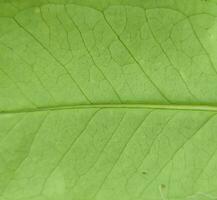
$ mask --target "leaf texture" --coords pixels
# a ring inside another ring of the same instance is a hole
[[[1,0],[0,5],[0,200],[164,200],[212,200],[217,198],[217,115],[217,2],[213,0],[113,0],[46,0]]]

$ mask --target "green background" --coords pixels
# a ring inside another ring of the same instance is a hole
[[[151,200],[206,200],[217,199],[217,116],[217,5],[217,1],[183,0],[77,0],[66,1],[6,0],[0,2],[0,200]]]

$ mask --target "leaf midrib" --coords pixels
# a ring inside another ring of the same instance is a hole
[[[183,110],[198,111],[217,112],[217,105],[197,105],[173,104],[156,104],[136,103],[138,104],[131,103],[133,104],[130,103],[126,104],[87,104],[67,105],[46,106],[43,107],[31,108],[9,110],[5,111],[1,109],[0,114],[11,114],[39,112],[52,111],[70,110],[77,109],[148,109],[169,110]]]

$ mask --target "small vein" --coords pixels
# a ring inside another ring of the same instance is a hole
[[[25,94],[20,87],[16,82],[16,81],[13,80],[7,72],[5,72],[0,66],[0,71],[14,84],[26,100],[36,108],[38,108],[38,106],[27,96]]]
[[[20,124],[25,117],[25,114],[23,117],[18,120],[17,121],[13,126],[12,124],[12,127],[4,134],[3,138],[1,138],[0,144],[4,143],[3,142],[14,129]]]
[[[68,17],[71,21],[73,25],[74,25],[77,30],[78,31],[83,43],[85,48],[87,52],[90,57],[91,60],[94,65],[102,75],[107,82],[108,82],[111,87],[113,91],[117,97],[119,101],[120,102],[122,103],[121,97],[120,96],[109,79],[108,79],[103,71],[97,64],[95,61],[95,60],[90,51],[89,48],[88,48],[82,33],[79,27],[74,21],[70,14],[69,14],[68,10],[66,6],[64,6],[66,13]]]
[[[177,114],[177,112],[175,112],[166,122],[164,126],[162,127],[157,136],[153,141],[151,144],[151,145],[148,152],[147,153],[145,157],[142,162],[143,163],[145,159],[149,154],[150,153],[153,146],[155,142],[161,135],[167,127],[170,122],[174,119]],[[139,168],[141,166],[140,164]]]
[[[56,102],[56,101],[54,97],[51,93],[45,86],[43,82],[36,72],[35,71],[33,65],[32,65],[29,63],[18,54],[16,53],[12,47],[10,47],[5,44],[1,42],[1,44],[7,48],[12,51],[12,53],[18,57],[20,59],[26,64],[29,66],[31,71],[35,76],[38,81],[42,87],[47,93],[53,101],[55,104]]]
[[[49,113],[49,111],[41,121],[38,127],[34,133],[34,135],[31,141],[29,146],[31,147],[29,148],[27,153],[23,160],[20,162],[13,173],[13,175],[11,177],[8,181],[3,190],[4,191],[2,191],[0,196],[4,196],[3,195],[9,186],[11,182],[14,178],[17,171],[19,170],[22,165],[26,160],[29,156],[34,142],[38,133],[39,133],[39,131],[44,123],[45,123],[45,119],[46,120]]]
[[[90,118],[86,123],[84,127],[81,131],[76,137],[70,144],[68,148],[66,150],[62,155],[55,165],[51,170],[47,177],[45,179],[41,187],[40,195],[41,194],[42,194],[44,188],[48,180],[55,171],[60,164],[65,158],[71,150],[74,145],[79,139],[81,136],[86,130],[91,122],[92,122],[96,115],[101,109],[97,109],[99,110],[94,111],[93,115]]]
[[[208,167],[210,163],[214,158],[215,157],[217,152],[217,147],[213,152],[208,160],[207,162],[206,160],[206,163],[202,170],[201,171],[198,175],[194,182],[195,186],[196,184],[199,180],[202,175],[206,170]]]
[[[71,79],[72,81],[77,87],[85,98],[90,104],[92,103],[88,97],[84,92],[82,89],[72,76],[71,74],[65,65],[56,58],[46,46],[45,47],[41,41],[40,41],[29,31],[20,23],[19,22],[14,16],[13,18],[12,18],[17,25],[28,34],[45,50],[60,66],[64,69],[67,74]]]
[[[69,32],[60,18],[56,12],[56,17],[58,21],[63,28],[66,34],[66,38],[69,50],[70,50],[71,58],[72,59],[69,59],[68,63],[72,60],[73,56],[73,54],[71,44],[69,38]]]
[[[146,186],[145,186],[143,190],[139,195],[140,198],[146,190],[156,179],[161,173],[168,165],[174,158],[181,149],[183,149],[183,148],[199,131],[208,124],[208,122],[217,114],[213,114],[209,116],[205,121],[206,122],[201,123],[203,124],[199,126],[196,130],[182,145],[174,152],[170,158],[163,166],[158,172]]]
[[[104,178],[101,184],[98,189],[94,195],[92,199],[96,199],[95,198],[98,194],[104,185],[106,181],[109,177],[113,171],[120,159],[124,152],[128,146],[128,145],[132,139],[133,137],[139,129],[143,124],[147,118],[153,111],[152,109],[144,118],[139,124],[128,139],[127,141],[121,150],[121,151],[115,162],[107,174]]]
[[[177,113],[176,111],[166,122],[165,124],[161,129],[157,135],[152,142],[147,152],[144,156],[142,160],[138,166],[138,167],[135,168],[139,169],[141,167],[144,162],[144,161],[150,153],[155,142],[161,135],[166,128],[169,123],[173,120]],[[129,178],[126,183],[126,185],[128,184],[129,180]],[[133,176],[132,174],[131,178]]]
[[[209,61],[212,68],[216,74],[217,76],[217,70],[208,52],[200,39],[194,27],[190,18],[191,17],[186,16],[188,23],[189,21],[189,25],[190,25],[193,32],[197,40],[204,51],[206,55],[207,56]]]
[[[187,20],[190,26],[192,31],[193,31],[193,33],[201,47],[205,53],[208,58],[210,64],[216,75],[217,75],[217,70],[209,54],[199,37],[197,33],[191,20],[191,18],[202,14],[206,14],[216,18],[217,16],[212,15],[208,13],[199,13],[190,15],[186,15],[186,14],[180,11],[177,10],[175,11],[183,15],[183,18],[178,21],[178,22],[174,24],[172,30],[174,27],[174,26],[181,22],[185,20]]]
[[[175,70],[178,74],[185,86],[190,95],[195,99],[198,100],[198,98],[193,94],[191,90],[188,86],[183,76],[179,70],[175,67],[172,61],[166,52],[161,44],[157,39],[152,29],[147,15],[147,11],[145,10],[144,9],[145,17],[146,21],[149,28],[151,34],[155,41],[158,45],[163,53],[166,57],[170,64]]]
[[[106,22],[106,23],[110,28],[120,42],[124,47],[135,62],[139,67],[141,71],[142,71],[145,76],[152,84],[160,94],[168,103],[172,103],[170,101],[163,93],[160,89],[154,82],[151,78],[145,71],[139,62],[135,57],[128,47],[126,45],[122,40],[120,37],[109,22],[106,17],[104,13],[105,12],[101,12],[105,22]]]
[[[72,189],[75,188],[76,184],[80,179],[82,177],[88,173],[91,169],[93,169],[96,164],[100,158],[101,158],[104,151],[108,145],[109,143],[112,139],[115,134],[121,125],[121,124],[123,121],[126,114],[125,112],[124,114],[121,118],[118,124],[115,128],[111,135],[100,152],[99,153],[99,154],[93,165],[89,168],[87,172],[80,177],[79,178],[77,182],[76,180],[76,182],[72,188],[70,188],[70,190],[74,190]]]
[[[48,29],[49,45],[50,47],[51,41],[51,30],[49,25],[45,19],[43,14],[42,9],[43,8],[39,7],[41,18],[44,23]]]

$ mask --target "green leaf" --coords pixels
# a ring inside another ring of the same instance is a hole
[[[208,200],[217,199],[217,115],[217,2],[212,0],[53,0],[0,0],[0,200]]]

